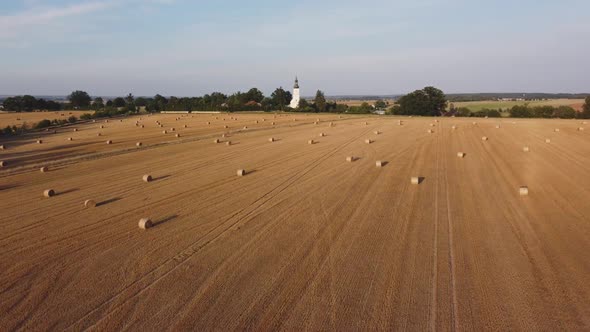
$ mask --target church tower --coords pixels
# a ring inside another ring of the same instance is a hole
[[[293,94],[291,102],[289,106],[294,109],[299,107],[300,99],[300,91],[298,82],[298,78],[296,76],[294,87]]]

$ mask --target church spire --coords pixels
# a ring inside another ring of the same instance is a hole
[[[294,88],[297,89],[299,89],[298,79],[297,76],[296,76]]]

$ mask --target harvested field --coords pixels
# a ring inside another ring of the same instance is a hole
[[[26,123],[30,126],[33,126],[42,120],[46,119],[51,120],[57,119],[58,120],[67,120],[69,117],[74,116],[78,118],[83,114],[88,113],[92,114],[95,111],[59,111],[55,112],[51,111],[52,112],[0,112],[0,128],[3,128],[7,126],[14,126],[12,125],[20,126]]]
[[[556,107],[563,106],[570,106],[579,111],[581,111],[584,103],[584,99],[550,99],[546,100],[526,101],[497,101],[499,100],[481,101],[459,102],[454,102],[455,107],[465,107],[474,112],[486,109],[508,109],[514,106],[527,104],[532,107],[537,106],[552,106]]]
[[[317,115],[233,114],[238,120],[222,121],[228,114],[164,114],[111,121],[101,130],[97,123],[80,124],[51,133],[41,132],[1,141],[0,159],[7,163],[0,171],[0,313],[0,330],[297,330],[501,330],[590,330],[590,131],[578,131],[578,120],[501,120],[502,130],[495,129],[499,119],[479,119],[475,127],[468,119],[442,118],[432,134],[427,133],[433,118],[404,118],[388,117],[319,115],[325,137],[318,138]],[[182,138],[164,135],[156,120],[168,128],[174,126]],[[231,148],[212,142],[225,133],[232,141]],[[380,130],[378,144],[365,144],[365,138]],[[47,188],[56,191],[52,198],[43,197]],[[146,173],[153,177],[149,185],[141,180]],[[412,185],[410,177],[420,177],[420,185]],[[95,204],[86,209],[83,203],[91,198]],[[235,176],[238,169],[247,170],[246,176]],[[50,172],[40,173],[40,167],[49,167]],[[269,145],[268,137],[281,138]],[[313,136],[318,144],[306,144]],[[468,157],[458,159],[458,150]]]

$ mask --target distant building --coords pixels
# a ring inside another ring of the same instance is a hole
[[[300,101],[300,91],[298,82],[298,78],[296,76],[294,87],[293,94],[291,102],[289,106],[294,109],[299,107]]]

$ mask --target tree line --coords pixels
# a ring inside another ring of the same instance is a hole
[[[441,90],[434,87],[426,87],[421,90],[417,90],[398,99],[397,103],[390,110],[390,114],[399,115],[440,116],[479,117],[504,117],[502,116],[517,118],[560,118],[564,119],[579,118],[590,119],[590,97],[586,97],[583,109],[580,113],[569,106],[561,106],[557,107],[549,105],[537,106],[531,106],[528,104],[514,106],[508,109],[485,109],[478,111],[471,111],[470,109],[463,107],[456,108],[452,103],[449,105],[447,98]]]
[[[286,111],[364,114],[372,113],[376,109],[386,109],[387,105],[380,99],[373,106],[365,102],[358,106],[349,106],[327,100],[323,91],[317,90],[314,100],[301,99],[298,109],[291,109],[289,105],[293,95],[281,87],[274,90],[270,96],[265,96],[258,88],[252,88],[245,92],[238,92],[228,95],[217,92],[198,97],[165,97],[158,94],[153,97],[134,97],[131,93],[124,97],[119,97],[105,101],[102,97],[92,98],[87,92],[78,90],[68,95],[68,103],[60,103],[37,98],[27,95],[6,98],[3,102],[4,109],[8,111],[30,112],[37,110],[46,110],[81,109],[94,110],[94,114],[84,114],[81,118],[86,119],[136,113],[140,111],[150,112],[173,111],[197,112],[202,111],[225,111],[229,112],[246,111],[271,111],[275,110]],[[387,114],[402,115],[480,117],[551,118],[590,118],[590,97],[586,97],[585,104],[581,113],[568,106],[531,106],[527,104],[514,106],[509,109],[486,109],[478,111],[472,111],[467,108],[455,108],[441,89],[433,87],[426,87],[403,96],[398,99],[395,105],[388,110]]]
[[[57,102],[50,100],[46,100],[42,98],[37,99],[33,96],[29,95],[20,96],[10,97],[6,98],[3,102],[3,106],[5,110],[11,111],[24,112],[31,112],[37,110],[46,110],[55,111],[61,109],[61,104]]]

